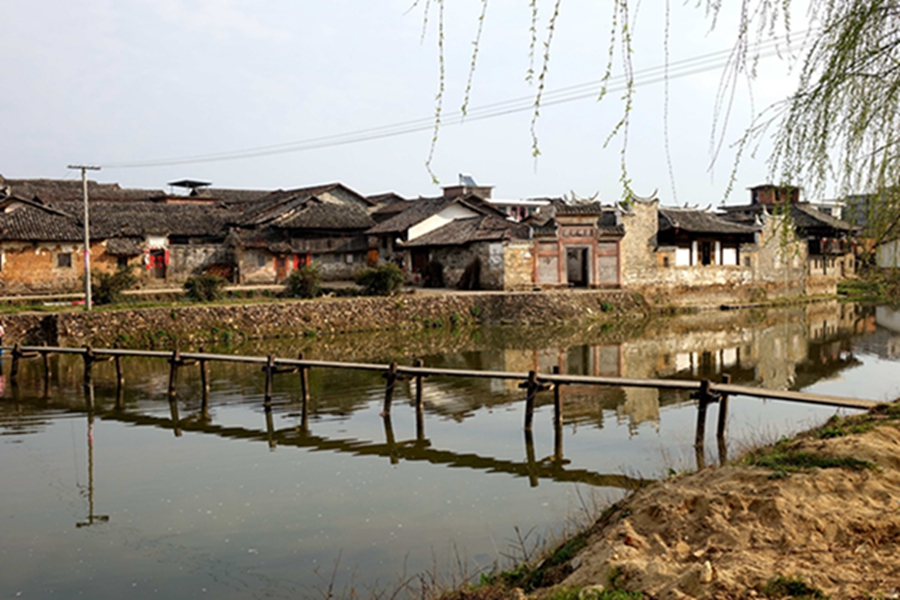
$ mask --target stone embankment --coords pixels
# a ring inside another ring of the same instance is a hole
[[[160,308],[43,314],[28,313],[3,317],[7,344],[14,342],[68,346],[172,347],[176,345],[282,337],[295,337],[363,331],[448,327],[478,324],[544,324],[582,320],[610,320],[627,316],[639,317],[648,313],[639,296],[619,291],[420,294],[383,297],[329,298],[246,304],[181,306]]]

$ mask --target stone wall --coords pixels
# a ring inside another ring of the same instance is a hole
[[[531,290],[534,286],[534,243],[530,241],[510,242],[504,245],[503,290]]]
[[[5,343],[47,344],[69,346],[107,346],[168,348],[214,341],[304,336],[345,332],[394,329],[417,329],[481,323],[500,323],[531,324],[567,322],[583,319],[607,320],[617,315],[642,315],[646,309],[629,292],[586,292],[417,294],[388,297],[334,298],[240,305],[205,305],[154,309],[59,313],[52,315],[13,315],[2,318],[7,335]]]

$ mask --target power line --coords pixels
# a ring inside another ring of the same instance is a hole
[[[434,127],[434,115],[406,121],[348,132],[240,150],[167,158],[104,164],[104,168],[143,168],[235,160],[311,150],[363,142],[430,130]],[[634,72],[632,86],[637,87],[655,84],[668,79],[677,79],[725,67],[733,61],[733,49],[726,49],[668,63],[668,74],[663,64]],[[525,96],[470,108],[465,115],[460,111],[445,113],[442,118],[442,127],[455,125],[534,110],[534,96]],[[629,86],[626,77],[622,75],[610,78],[607,82],[596,80],[545,92],[541,108],[598,96],[605,83],[606,92],[624,91]],[[781,43],[787,40],[786,35],[756,44],[755,49],[757,58],[764,58],[781,53]],[[800,31],[791,35],[801,36],[808,32]]]

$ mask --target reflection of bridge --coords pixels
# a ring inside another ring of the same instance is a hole
[[[184,431],[211,434],[222,438],[266,443],[273,448],[277,446],[388,458],[394,465],[403,460],[413,462],[422,461],[437,465],[499,473],[528,478],[532,487],[537,486],[540,479],[562,482],[583,483],[600,487],[611,487],[629,490],[638,488],[652,481],[618,474],[602,474],[584,469],[566,469],[561,447],[561,438],[557,438],[554,456],[539,460],[535,458],[533,438],[530,431],[525,432],[525,461],[520,462],[487,457],[472,453],[460,453],[432,448],[429,440],[423,437],[406,441],[395,441],[390,415],[383,416],[386,442],[382,443],[352,439],[335,439],[314,435],[301,426],[275,430],[271,411],[265,412],[266,430],[258,430],[242,427],[217,425],[208,421],[202,414],[180,419],[176,406],[170,402],[170,418],[127,412],[121,408],[100,408],[95,406],[92,387],[86,389],[86,409],[74,409],[66,404],[65,409],[74,412],[86,412],[91,420],[95,417],[134,425],[172,430],[175,436],[181,436]]]
[[[297,359],[219,354],[114,349],[23,347],[17,344],[12,350],[11,383],[15,386],[20,359],[43,357],[45,390],[49,389],[50,368],[48,358],[51,353],[80,355],[84,362],[84,385],[89,392],[88,407],[92,410],[92,365],[99,360],[114,360],[117,374],[117,404],[121,410],[124,382],[121,359],[128,356],[166,359],[169,365],[168,395],[171,414],[171,420],[137,417],[157,427],[167,422],[179,436],[182,428],[195,428],[220,435],[257,439],[261,433],[241,428],[223,428],[206,423],[183,422],[179,419],[175,385],[179,368],[199,363],[202,383],[201,416],[208,416],[209,387],[208,362],[215,361],[261,365],[265,378],[264,406],[267,426],[265,437],[270,443],[383,456],[393,459],[420,460],[452,466],[492,470],[528,477],[533,486],[541,476],[561,481],[597,481],[596,485],[610,485],[614,481],[631,486],[632,480],[563,469],[562,442],[563,385],[608,386],[690,392],[698,407],[695,441],[698,469],[705,465],[704,445],[707,407],[715,402],[719,404],[717,435],[721,460],[725,458],[725,428],[729,395],[738,395],[866,410],[875,406],[877,402],[792,391],[732,385],[730,375],[724,375],[722,382],[629,378],[563,374],[556,365],[552,374],[488,371],[428,368],[419,360],[411,366],[304,360],[302,353]],[[524,392],[526,463],[518,463],[431,449],[424,437],[423,378],[437,376],[514,381]],[[313,367],[381,372],[386,381],[383,411],[386,444],[365,443],[354,440],[330,440],[308,434],[309,369]],[[293,435],[297,430],[275,431],[272,420],[272,391],[275,374],[299,373],[301,408],[300,435]],[[390,415],[395,387],[404,377],[415,381],[416,443],[395,443]],[[531,433],[537,393],[549,389],[553,390],[554,458],[550,463],[535,461]],[[118,419],[129,413],[116,412]]]

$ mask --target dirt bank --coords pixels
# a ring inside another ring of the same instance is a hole
[[[463,592],[457,598],[522,598],[526,591],[529,598],[663,598],[900,598],[900,405],[893,403],[856,417],[832,420],[822,428],[753,453],[736,464],[673,477],[639,491],[608,509],[590,530],[557,549],[543,564],[524,570],[524,577],[509,578],[502,593],[493,596],[485,586]]]

